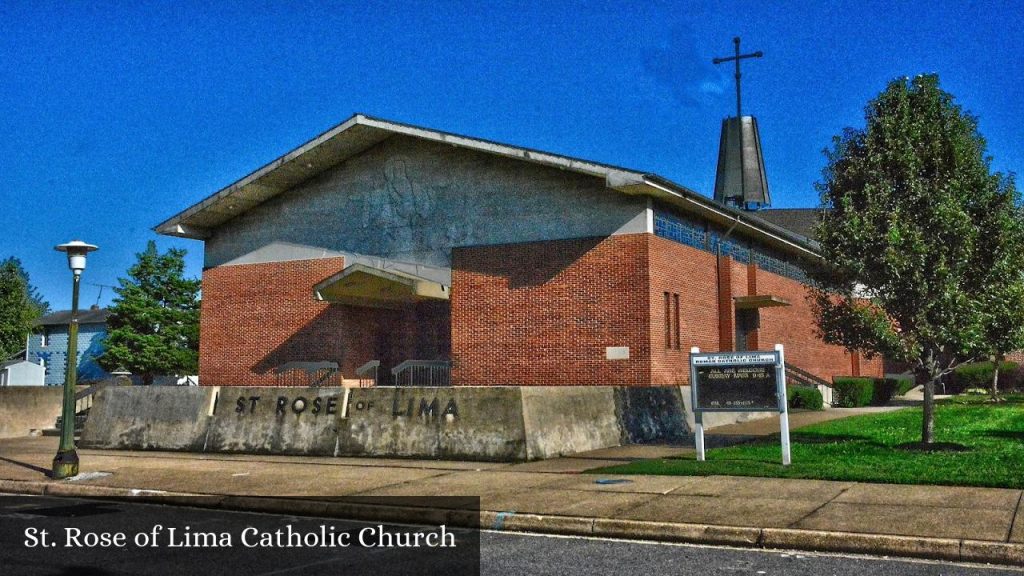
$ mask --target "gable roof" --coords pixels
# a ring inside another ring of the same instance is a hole
[[[110,313],[108,309],[87,309],[78,311],[79,324],[100,324],[105,323]],[[36,320],[35,326],[54,325],[68,325],[71,319],[71,310],[62,310],[43,316]]]
[[[821,208],[800,208],[796,209],[770,209],[760,210],[757,214],[761,219],[811,239],[815,239],[815,233],[814,229],[821,221],[822,212]]]
[[[297,185],[395,135],[403,135],[601,178],[608,188],[630,195],[643,195],[662,201],[726,226],[735,226],[738,231],[791,252],[817,257],[817,246],[814,241],[764,220],[752,213],[725,206],[686,187],[654,174],[532,149],[514,146],[371,117],[363,114],[355,114],[349,119],[152,228],[159,234],[196,239],[206,239],[216,227]]]

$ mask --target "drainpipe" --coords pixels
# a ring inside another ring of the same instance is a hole
[[[734,230],[736,226],[740,223],[740,218],[741,214],[737,213],[735,221],[733,223],[727,231],[726,235],[721,238],[717,247],[717,251],[719,256],[721,255],[721,243],[723,240],[727,240]]]

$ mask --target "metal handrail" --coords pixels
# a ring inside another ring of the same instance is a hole
[[[816,388],[823,387],[822,391],[823,401],[829,405],[833,405],[834,395],[833,384],[801,368],[786,363],[786,372],[787,378],[792,380],[796,385]]]
[[[309,387],[336,386],[343,384],[343,378],[337,363],[325,361],[311,362],[299,362],[295,361],[284,364],[273,369],[277,379],[277,386],[305,386]]]
[[[425,386],[429,387],[442,386],[450,386],[450,376],[451,362],[446,360],[405,360],[391,369],[393,379],[396,386]]]
[[[89,386],[83,390],[76,392],[75,397],[76,402],[94,394],[101,388],[102,388],[109,384],[101,384],[97,383]]]
[[[356,376],[366,376],[372,370],[376,371],[380,366],[381,363],[380,360],[371,360],[362,365],[355,370]]]
[[[101,389],[112,384],[109,382],[99,382],[89,386],[83,390],[79,391],[75,393],[75,415],[81,414],[87,411],[92,407],[93,401],[93,396]]]
[[[355,373],[359,377],[360,387],[365,387],[376,386],[378,383],[378,378],[379,368],[381,363],[380,360],[370,360],[356,369]]]
[[[814,384],[815,385],[822,385],[830,388],[832,387],[832,383],[813,374],[797,366],[787,363],[786,366],[787,371],[795,375],[794,380],[804,380]]]

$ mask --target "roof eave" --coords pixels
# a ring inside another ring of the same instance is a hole
[[[657,175],[579,159],[370,117],[363,114],[355,114],[347,120],[154,227],[157,233],[178,237],[203,240],[210,236],[213,228],[345,160],[344,154],[370,146],[396,134],[447,144],[601,178],[608,188],[632,195],[647,195],[695,212],[722,224],[739,228],[772,244],[815,258],[819,258],[817,243],[750,214],[720,204],[694,191]],[[366,126],[370,131],[350,135],[348,140],[337,140],[333,151],[329,145],[333,140],[357,126]],[[327,143],[328,151],[320,150]],[[282,170],[285,175],[274,175]]]
[[[356,113],[349,119],[154,227],[154,231],[161,234],[194,239],[204,239],[210,236],[212,227],[244,212],[345,160],[344,151],[340,157],[329,150],[325,153],[320,148],[357,126],[369,128],[370,132],[351,137],[355,142],[352,149],[363,150],[358,140],[362,135],[371,146],[393,135],[403,135],[501,156],[602,178],[612,187],[622,182],[636,182],[642,179],[643,173],[575,158],[379,119]],[[298,164],[298,176],[284,177],[284,184],[271,182],[275,172],[291,169]],[[195,221],[205,214],[213,226],[206,226]],[[344,146],[344,140],[339,140],[339,146]]]
[[[756,215],[720,204],[694,191],[654,174],[647,174],[644,182],[656,191],[650,195],[699,214],[711,220],[730,227],[735,225],[737,229],[745,232],[747,236],[757,237],[779,247],[812,259],[820,259],[819,245],[813,240],[796,234],[756,217]]]

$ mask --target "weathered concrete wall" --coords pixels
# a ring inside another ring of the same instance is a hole
[[[528,459],[541,459],[619,445],[620,441],[620,429],[614,408],[614,389],[610,387],[522,387],[523,419],[526,434]]]
[[[82,446],[90,448],[176,450],[306,455],[405,457],[495,461],[516,461],[538,459],[619,445],[625,440],[681,440],[685,434],[678,389],[649,389],[643,394],[616,387],[482,387],[438,388],[368,388],[364,389],[253,387],[110,387],[98,393],[83,436]]]
[[[63,387],[29,387],[14,386],[0,388],[0,438],[27,436],[31,429],[52,428],[62,409]]]
[[[341,455],[357,455],[412,457],[431,457],[451,459],[510,461],[526,459],[522,402],[519,389],[511,387],[495,388],[382,388],[352,389],[347,414],[339,442]]]
[[[510,159],[405,137],[397,136],[220,226],[205,243],[205,267],[216,267],[278,241],[334,250],[341,250],[415,263],[448,267],[452,246],[493,244],[642,232],[646,230],[646,200],[607,189],[600,179]]]
[[[214,452],[231,452],[312,455],[335,455],[344,390],[337,388],[278,388],[256,387],[225,387],[220,389],[220,396],[215,413],[211,419],[205,449]]]
[[[94,398],[80,443],[83,448],[112,449],[146,449],[199,451],[203,449],[213,403],[218,389],[205,387],[163,387],[151,386],[139,387],[129,386],[121,387],[111,386],[99,390]]]
[[[619,387],[615,389],[615,406],[617,417],[621,427],[621,444],[668,443],[680,443],[688,441],[692,426],[688,425],[685,411],[686,407],[680,387]]]

